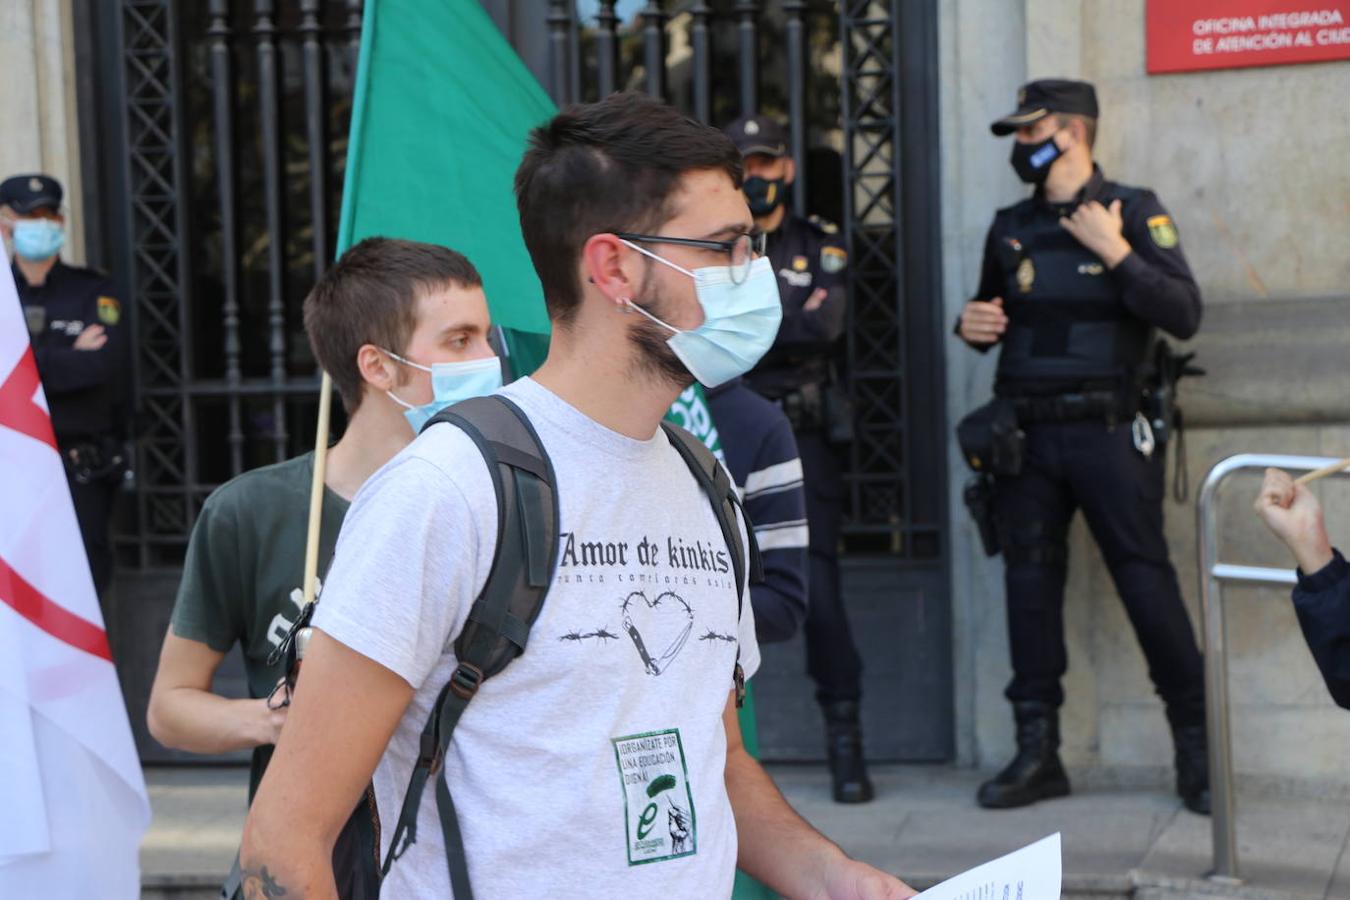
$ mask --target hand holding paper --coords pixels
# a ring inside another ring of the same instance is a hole
[[[1057,833],[1016,852],[984,864],[952,878],[919,895],[920,900],[1058,900],[1061,892],[1062,872],[1061,839]]]

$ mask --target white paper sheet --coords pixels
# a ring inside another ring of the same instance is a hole
[[[920,894],[920,900],[1059,900],[1061,892],[1062,863],[1060,834],[1057,833],[1022,849],[956,876]]]

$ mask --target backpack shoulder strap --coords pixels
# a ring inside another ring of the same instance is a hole
[[[467,433],[481,452],[493,482],[498,514],[496,549],[488,578],[454,644],[458,667],[442,690],[421,736],[420,750],[382,871],[387,874],[393,862],[415,842],[418,812],[427,778],[439,771],[458,720],[483,683],[524,652],[531,627],[540,612],[557,559],[560,522],[555,472],[535,430],[519,407],[501,395],[468,399],[436,414],[423,429],[445,421]],[[444,837],[454,897],[472,898],[462,837],[445,778],[437,779],[437,804]]]
[[[688,431],[664,420],[661,425],[670,442],[680,454],[709,499],[731,556],[738,600],[738,623],[744,608],[746,582],[757,584],[763,581],[762,561],[753,528],[727,471],[705,444]],[[744,681],[738,645],[737,658],[733,674],[738,708],[744,698]],[[745,525],[744,542],[736,514],[738,508]],[[746,574],[746,559],[749,563],[749,578]]]
[[[680,454],[709,499],[732,557],[739,601],[743,607],[747,543],[742,541],[741,532],[736,520],[737,509],[745,525],[745,535],[748,542],[749,584],[757,584],[763,581],[762,561],[752,525],[734,485],[725,468],[706,445],[686,429],[664,420],[662,427],[671,443]]]
[[[520,408],[500,394],[464,401],[442,412],[446,420],[460,427],[478,446],[492,474],[498,503],[497,546],[488,578],[455,644],[463,689],[472,690],[464,677],[482,680],[495,675],[525,650],[529,630],[540,611],[558,553],[559,515],[555,472],[534,428]]]

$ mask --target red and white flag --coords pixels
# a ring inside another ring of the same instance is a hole
[[[0,251],[0,485],[0,897],[72,897],[135,898],[140,894],[138,847],[150,820],[149,802],[91,575],[7,254]]]

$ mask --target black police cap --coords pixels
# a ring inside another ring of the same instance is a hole
[[[41,208],[59,209],[63,198],[63,189],[56,179],[40,174],[12,176],[0,183],[0,205],[7,206],[20,215],[25,215]]]
[[[1094,119],[1098,117],[1098,105],[1094,86],[1088,82],[1062,79],[1045,79],[1027,83],[1018,91],[1018,107],[1014,112],[993,122],[990,127],[993,135],[1004,136],[1054,113],[1083,115]]]
[[[725,128],[725,132],[731,139],[743,156],[758,153],[776,157],[785,156],[788,151],[786,130],[782,123],[770,117],[761,115],[742,116]]]

